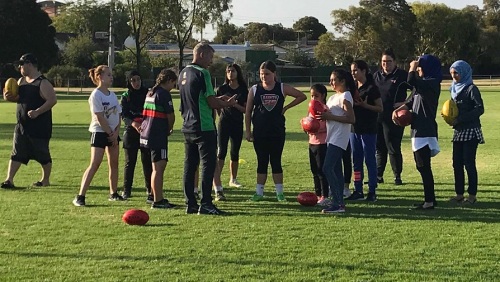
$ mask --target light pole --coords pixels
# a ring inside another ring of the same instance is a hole
[[[113,30],[114,2],[114,0],[110,0],[110,15],[109,34],[109,40],[108,59],[108,67],[112,70],[114,66],[115,48]]]

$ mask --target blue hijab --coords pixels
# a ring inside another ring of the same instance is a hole
[[[458,60],[451,65],[450,70],[450,72],[452,68],[458,73],[460,77],[460,81],[458,82],[453,81],[450,88],[451,96],[454,100],[462,90],[473,83],[472,76],[472,69],[468,63],[462,60]]]
[[[422,70],[424,75],[424,79],[435,79],[441,82],[442,80],[441,62],[438,58],[432,55],[427,54],[419,57],[419,66],[420,66]]]

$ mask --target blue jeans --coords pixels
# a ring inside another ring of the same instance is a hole
[[[342,166],[342,157],[344,150],[337,146],[328,143],[324,162],[323,167],[323,171],[327,179],[330,189],[330,195],[332,198],[333,205],[336,206],[344,205],[343,194],[344,180]]]
[[[368,185],[370,193],[375,193],[377,186],[377,173],[376,150],[376,146],[377,134],[363,134],[351,133],[350,138],[352,148],[353,160],[354,182],[354,187],[357,192],[363,193],[364,165],[364,161],[366,164],[368,175]]]

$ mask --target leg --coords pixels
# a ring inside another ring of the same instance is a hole
[[[13,143],[10,160],[8,165],[7,178],[5,182],[5,188],[11,188],[14,184],[14,178],[19,169],[22,164],[28,164],[29,160],[29,155],[30,147],[32,147],[32,144],[29,144],[29,137],[20,134],[15,131],[13,138]],[[4,186],[4,184],[1,185]]]
[[[9,181],[12,185],[14,184],[13,180],[22,163],[17,161],[11,160],[9,162],[8,168],[7,177],[6,181]]]
[[[377,175],[379,179],[383,178],[384,173],[387,162],[387,156],[388,152],[387,145],[389,139],[388,128],[386,124],[386,122],[379,122],[378,125],[377,141],[376,146],[377,169]]]
[[[453,146],[452,157],[454,176],[456,199],[461,200],[464,194],[465,181],[464,168],[464,142],[453,142]]]
[[[328,144],[324,163],[323,167],[323,171],[328,181],[330,189],[330,195],[332,199],[332,205],[337,206],[343,205],[343,184],[342,161],[341,161],[343,150],[341,148],[334,145]]]
[[[285,135],[282,135],[274,140],[274,142],[269,142],[270,148],[269,153],[273,179],[275,186],[277,197],[280,202],[285,200],[283,193],[283,172],[281,160],[285,142]]]
[[[376,152],[376,134],[364,134],[361,136],[363,145],[364,157],[367,169],[369,186],[369,193],[375,194],[377,186],[377,175]]]
[[[123,190],[124,195],[130,196],[132,189],[134,174],[137,158],[138,153],[138,149],[134,148],[130,148],[132,149],[124,149],[125,160],[124,171],[124,180],[123,184],[124,192]],[[150,164],[150,159],[148,161]]]
[[[258,136],[254,136],[253,146],[256,153],[257,161],[256,193],[252,196],[251,201],[258,201],[262,200],[264,192],[264,187],[267,180],[267,172],[269,161],[269,152],[268,145],[262,137]]]
[[[201,171],[202,185],[201,183],[202,196],[200,202],[202,206],[205,205],[209,206],[214,204],[212,202],[213,200],[211,194],[215,168],[216,165],[217,137],[215,132],[203,132],[202,137],[198,143],[198,147],[201,164]]]
[[[464,153],[464,165],[467,172],[468,180],[468,188],[469,200],[474,200],[477,193],[478,179],[476,164],[476,155],[478,144],[478,140],[476,139],[465,141],[463,155]]]
[[[397,126],[391,122],[388,126],[388,134],[386,144],[393,173],[395,181],[395,184],[402,184],[401,180],[401,176],[403,161],[401,150],[401,144],[404,131],[404,127]]]
[[[344,183],[344,188],[350,189],[349,188],[349,186],[351,182],[353,168],[352,167],[352,152],[350,143],[349,141],[347,148],[343,151],[342,156],[343,171]],[[325,154],[326,152],[326,144],[325,146]]]
[[[221,176],[224,165],[225,158],[227,154],[228,145],[230,134],[230,129],[228,125],[223,123],[219,122],[217,139],[218,145],[217,161],[216,168],[214,174],[213,184],[215,188],[222,187]]]
[[[321,167],[319,163],[318,165],[319,153],[319,146],[321,145],[317,145],[309,144],[309,157],[310,169],[313,176],[313,181],[314,185],[315,193],[318,197],[324,196],[322,192],[322,189],[319,174],[319,170],[321,170]]]
[[[195,180],[195,174],[198,168],[199,164],[199,156],[198,147],[196,143],[193,142],[197,139],[195,134],[189,134],[185,133],[185,148],[184,171],[183,179],[184,187],[184,192],[186,200],[188,207],[198,207],[197,201],[194,194]]]
[[[48,162],[48,163],[42,165],[42,178],[40,181],[43,185],[44,186],[49,186],[50,184],[50,178],[52,166],[52,162]]]
[[[118,145],[113,145],[115,146],[108,146],[106,147],[106,151],[108,162],[109,172],[109,176],[110,194],[113,194],[117,192],[118,178],[118,169],[119,153],[119,149],[120,149]]]
[[[153,172],[151,178],[153,197],[154,195],[154,202],[158,202],[164,199],[163,191],[163,187],[164,173],[167,163],[167,161],[165,160],[160,160],[152,163]]]
[[[145,182],[145,185],[147,192],[148,195],[152,194],[152,175],[153,169],[151,159],[151,153],[149,149],[145,148],[141,148],[140,150],[141,154],[141,160]]]
[[[363,165],[364,157],[363,147],[362,140],[362,134],[351,133],[350,137],[350,141],[352,148],[353,165],[354,177],[354,183],[355,191],[362,195],[363,195],[363,181],[364,163]]]
[[[433,205],[435,201],[434,180],[431,165],[431,157],[430,150],[429,146],[426,146],[414,152],[414,156],[416,164],[417,169],[421,176],[424,188],[424,192],[425,202],[424,207],[426,206],[428,207]]]
[[[86,170],[83,175],[80,188],[79,195],[84,196],[85,196],[86,192],[88,189],[92,180],[100,165],[103,159],[105,148],[91,147],[91,158],[89,167]]]
[[[243,138],[243,127],[239,127],[241,128],[234,128],[232,129],[230,139],[231,143],[230,158],[231,156],[230,169],[230,176],[231,174],[230,182],[232,183],[236,181],[238,173],[239,163],[239,154]],[[234,184],[238,185],[237,183]]]

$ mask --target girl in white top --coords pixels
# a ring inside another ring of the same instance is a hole
[[[327,146],[327,150],[323,167],[323,171],[328,181],[330,188],[330,193],[332,200],[332,204],[328,207],[322,210],[322,213],[340,213],[345,212],[345,207],[343,199],[343,188],[344,180],[342,166],[342,154],[347,148],[351,131],[351,126],[355,121],[355,117],[353,109],[353,98],[351,93],[355,93],[356,87],[353,79],[350,73],[342,69],[338,69],[333,71],[330,77],[330,84],[332,88],[336,93],[328,99],[327,104],[329,110],[316,117],[327,121],[327,135],[326,140]]]
[[[92,120],[89,127],[91,134],[91,161],[82,178],[81,185],[79,193],[73,201],[74,206],[85,206],[85,195],[88,188],[103,159],[104,153],[106,152],[109,167],[110,201],[120,201],[124,199],[117,193],[118,174],[119,142],[119,136],[121,108],[115,93],[109,90],[113,80],[112,73],[108,66],[101,65],[97,67],[89,70],[89,76],[97,87],[92,92],[89,98],[90,109],[92,116]]]

